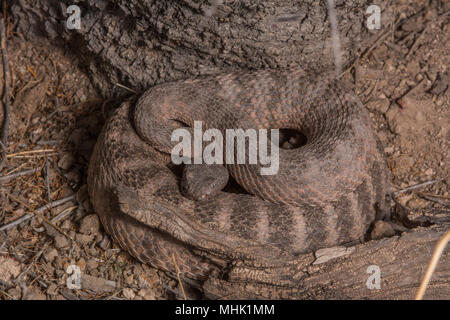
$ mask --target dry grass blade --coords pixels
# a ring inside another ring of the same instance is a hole
[[[180,287],[182,291],[184,299],[187,300],[187,299],[182,282],[181,281],[180,275],[180,271],[176,262],[175,255],[173,254],[172,253],[172,257],[177,274],[177,278],[180,285]]]
[[[41,207],[34,211],[34,213],[29,213],[24,215],[18,219],[1,227],[0,226],[0,231],[5,231],[13,228],[23,222],[33,218],[34,216],[43,212],[48,209],[48,208],[57,206],[69,201],[74,200],[75,200],[75,195],[71,195],[62,199],[48,203],[48,204]]]
[[[39,150],[32,150],[26,151],[10,154],[7,155],[7,158],[12,158],[26,155],[35,154],[51,152],[56,152],[56,150],[52,149],[41,149]]]
[[[424,294],[434,272],[440,258],[447,244],[450,240],[450,229],[444,235],[437,243],[423,279],[417,292],[414,300],[420,300],[423,298]]]
[[[138,93],[134,90],[124,85],[119,83],[115,83],[115,85],[124,89],[134,94]]]
[[[14,173],[6,176],[0,177],[0,184],[6,183],[18,177],[34,174],[40,170],[40,168],[36,168],[34,169],[30,169]]]
[[[432,180],[422,183],[421,183],[411,186],[405,188],[397,191],[393,193],[393,195],[397,195],[405,192],[418,189],[433,184],[443,181],[443,179],[435,179],[437,180]]]

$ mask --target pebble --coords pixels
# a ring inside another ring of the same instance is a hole
[[[140,291],[139,289],[138,295],[146,300],[154,300],[156,299],[155,292],[153,290],[147,289],[141,289]]]
[[[122,292],[124,297],[131,300],[135,298],[135,294],[133,290],[129,288],[124,288]]]
[[[94,240],[94,236],[92,235],[88,235],[80,233],[76,233],[76,234],[75,238],[77,242],[78,242],[82,245],[85,245],[93,241]]]
[[[98,263],[95,259],[90,259],[86,262],[86,266],[88,270],[90,270],[97,269],[99,264]]]
[[[80,225],[79,232],[83,234],[91,235],[95,235],[99,233],[100,226],[100,222],[98,216],[95,214],[90,214],[83,218]]]
[[[372,240],[377,240],[386,237],[391,237],[395,235],[395,231],[389,223],[379,220],[381,221],[376,221],[373,230],[372,230],[370,235]]]
[[[86,267],[86,262],[84,258],[80,258],[76,263],[76,264],[80,269],[81,271],[85,271]]]
[[[46,300],[46,295],[38,288],[33,286],[26,289],[22,298],[24,300]]]
[[[56,248],[61,249],[66,249],[70,246],[70,242],[65,236],[61,235],[56,235],[54,238],[54,243]]]
[[[389,110],[390,102],[390,100],[385,98],[386,99],[378,99],[369,101],[366,106],[370,111],[377,111],[384,114],[385,113]]]
[[[12,279],[10,278],[15,278],[20,274],[21,270],[20,263],[15,260],[11,258],[4,256],[0,256],[0,280],[5,281],[3,282],[8,282]]]
[[[413,198],[407,202],[407,207],[414,210],[418,210],[422,209],[427,206],[428,202],[426,200],[419,198]]]
[[[60,160],[58,162],[58,167],[63,170],[66,171],[72,168],[73,164],[75,163],[75,159],[73,155],[66,153],[68,154],[64,154]]]
[[[94,277],[86,274],[82,274],[81,280],[82,282],[82,288],[85,289],[92,290],[98,293],[101,292],[111,292],[115,290],[116,289],[116,285],[115,281],[108,280],[103,278]]]
[[[387,154],[392,154],[394,151],[394,147],[391,146],[389,147],[384,148],[384,152]]]
[[[22,293],[20,288],[19,287],[15,287],[13,288],[12,288],[7,291],[8,295],[12,297],[13,299],[18,300],[21,298]]]
[[[106,235],[104,235],[102,239],[98,244],[98,246],[104,250],[107,250],[111,248],[111,242],[108,236]]]
[[[58,288],[56,284],[52,283],[47,289],[47,294],[52,295],[57,295],[58,293]]]

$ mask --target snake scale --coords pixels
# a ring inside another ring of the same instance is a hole
[[[124,102],[107,120],[95,146],[88,170],[88,187],[92,203],[105,228],[121,246],[142,262],[172,273],[178,270],[183,278],[201,281],[211,278],[231,280],[229,270],[237,265],[241,266],[234,276],[234,281],[251,281],[273,285],[291,286],[293,274],[266,272],[260,270],[287,265],[302,253],[362,240],[372,222],[381,218],[386,206],[387,169],[382,148],[373,130],[369,115],[347,84],[328,75],[298,68],[291,69],[251,71],[183,80],[156,85],[137,98]],[[180,191],[180,178],[168,152],[171,131],[182,124],[192,126],[194,120],[203,121],[205,128],[216,128],[223,132],[226,128],[286,128],[298,130],[306,136],[307,142],[303,146],[291,150],[281,149],[279,171],[274,175],[260,176],[260,166],[252,164],[226,165],[228,172],[247,193],[221,192],[205,201],[189,200]]]

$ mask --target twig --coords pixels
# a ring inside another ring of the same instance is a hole
[[[23,167],[27,165],[27,163],[23,162],[25,163],[23,163],[17,167],[7,172],[6,175],[9,175],[17,171]]]
[[[67,237],[69,239],[73,241],[74,241],[74,239],[60,228],[56,225],[56,223],[70,215],[76,207],[77,209],[77,206],[73,206],[64,210],[59,214],[55,217],[50,220],[48,219],[44,216],[40,216],[43,220],[43,221],[63,235]],[[32,219],[31,224],[34,230],[39,233],[45,231],[45,227],[34,227],[34,219],[38,217],[36,214]]]
[[[427,24],[415,41],[411,47],[408,53],[405,58],[405,60],[408,60],[411,55],[415,52],[420,43],[422,39],[426,33],[428,29],[428,24]]]
[[[31,264],[30,262],[28,266],[18,277],[17,275],[16,281],[20,281],[25,276],[32,266],[41,256],[47,247],[50,241],[46,241],[41,249],[32,259]]]
[[[178,281],[180,285],[180,287],[182,291],[184,299],[187,300],[187,299],[182,282],[181,281],[180,275],[180,271],[177,264],[175,259],[175,255],[173,253],[172,256],[173,261],[177,274]]]
[[[370,53],[380,44],[382,43],[389,34],[389,30],[387,30],[379,37],[371,47],[366,50],[361,54],[357,57],[356,57],[354,61],[345,71],[340,74],[340,78],[341,77],[352,69],[355,65],[358,60],[361,60],[365,58]]]
[[[74,241],[74,239],[60,228],[54,224],[51,220],[47,219],[45,216],[41,215],[38,216],[43,220],[43,222],[47,224],[66,237],[71,240]],[[34,216],[33,216],[31,221],[31,225],[34,230],[39,233],[45,231],[45,228],[43,227],[34,227],[34,224],[35,218],[39,217],[36,215]]]
[[[73,200],[75,200],[75,195],[71,195],[62,199],[54,201],[43,206],[39,208],[32,213],[29,213],[24,215],[16,220],[1,227],[0,226],[0,231],[5,231],[11,229],[25,221],[27,221],[34,217],[34,216],[43,212],[49,208],[52,208],[60,205],[66,202]]]
[[[0,294],[2,294],[11,299],[11,300],[15,300],[15,298],[9,295],[9,294],[2,290],[0,290]]]
[[[444,180],[442,179],[438,179],[436,180],[432,180],[422,183],[411,186],[397,191],[392,194],[393,195],[395,196],[402,193],[409,191],[414,190],[430,185]]]
[[[6,36],[5,27],[4,23],[3,18],[0,18],[0,25],[1,45],[2,59],[3,63],[4,85],[4,118],[2,132],[0,138],[1,145],[2,151],[2,160],[0,163],[0,171],[3,166],[6,159],[6,147],[8,143],[8,134],[10,119],[10,112],[11,112],[9,96],[9,83],[8,79],[9,71],[9,67],[6,46]]]
[[[437,243],[423,279],[417,292],[414,300],[421,300],[423,297],[432,276],[434,272],[438,262],[447,244],[450,240],[450,229],[444,235]]]
[[[51,219],[52,224],[53,223],[56,223],[70,215],[73,211],[74,213],[74,209],[78,208],[78,206],[73,206],[64,210],[59,214],[55,217]]]
[[[59,140],[52,140],[44,141],[46,140],[41,141],[41,140],[36,143],[38,145],[57,145],[61,144],[61,141]]]
[[[115,85],[124,89],[132,93],[136,94],[137,92],[134,90],[126,86],[119,83],[115,83]]]
[[[56,152],[56,150],[52,149],[41,149],[39,150],[32,150],[26,151],[10,154],[7,155],[7,158],[11,158],[26,155],[40,153],[52,152]]]
[[[366,57],[370,53],[380,44],[385,40],[388,35],[404,24],[408,20],[416,17],[424,12],[424,10],[421,10],[409,17],[404,18],[400,21],[394,21],[393,27],[393,31],[388,29],[383,33],[380,36],[371,47],[367,49],[357,57],[354,61],[345,71],[341,73],[340,77],[341,77],[348,72],[353,68],[354,68],[355,64],[358,59],[361,60]]]
[[[439,199],[439,197],[434,197],[436,196],[425,193],[418,193],[419,197],[421,197],[427,200],[438,203],[444,206],[449,207],[449,203],[444,201],[444,200]]]
[[[48,157],[45,162],[45,184],[47,192],[47,197],[48,203],[51,203],[51,193],[49,179],[49,174]],[[50,212],[51,214],[51,210],[50,208]]]
[[[41,169],[40,168],[36,168],[34,169],[30,169],[22,171],[12,174],[6,176],[0,177],[0,184],[6,183],[18,177],[19,177],[36,173],[37,172]]]
[[[19,159],[31,159],[45,157],[49,157],[58,155],[58,153],[56,152],[54,153],[42,154],[26,155],[20,156],[22,155],[17,155],[13,156],[14,158]],[[11,156],[7,155],[7,159],[8,158]]]
[[[419,195],[423,195],[435,198],[446,199],[446,200],[450,200],[450,196],[429,193],[425,192],[421,192],[420,194],[419,192]]]

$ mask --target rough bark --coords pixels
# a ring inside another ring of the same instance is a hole
[[[292,65],[312,65],[319,69],[332,67],[333,61],[327,7],[327,1],[307,0],[303,1],[283,0],[238,0],[234,1],[180,0],[153,1],[123,0],[82,0],[13,0],[10,9],[17,22],[16,30],[29,39],[49,39],[52,44],[69,46],[74,56],[89,74],[105,96],[120,95],[127,91],[114,83],[120,83],[138,91],[160,82],[192,76],[242,69],[276,68]],[[353,0],[336,2],[337,12],[342,45],[343,61],[349,63],[362,51],[370,46],[391,23],[392,9],[386,1]],[[369,31],[366,26],[366,8],[377,1],[382,9],[382,29]],[[81,7],[81,30],[69,30],[65,26],[68,15],[65,10],[72,3]]]
[[[320,258],[327,261],[318,264],[317,256],[310,254],[299,257],[296,268],[298,287],[289,289],[282,289],[249,282],[244,284],[230,280],[226,281],[214,280],[206,283],[204,287],[212,298],[242,299],[247,298],[265,299],[269,298],[276,299],[413,299],[423,277],[436,243],[443,234],[450,226],[449,222],[429,228],[422,228],[390,238],[370,242],[345,249],[347,254],[337,258],[332,258],[333,254],[344,250],[329,250]],[[450,299],[450,252],[447,248],[442,255],[425,295],[424,299]],[[372,272],[368,274],[368,268],[371,264],[380,268],[381,276],[380,289],[368,289],[366,283]],[[231,270],[230,275],[235,271]]]

